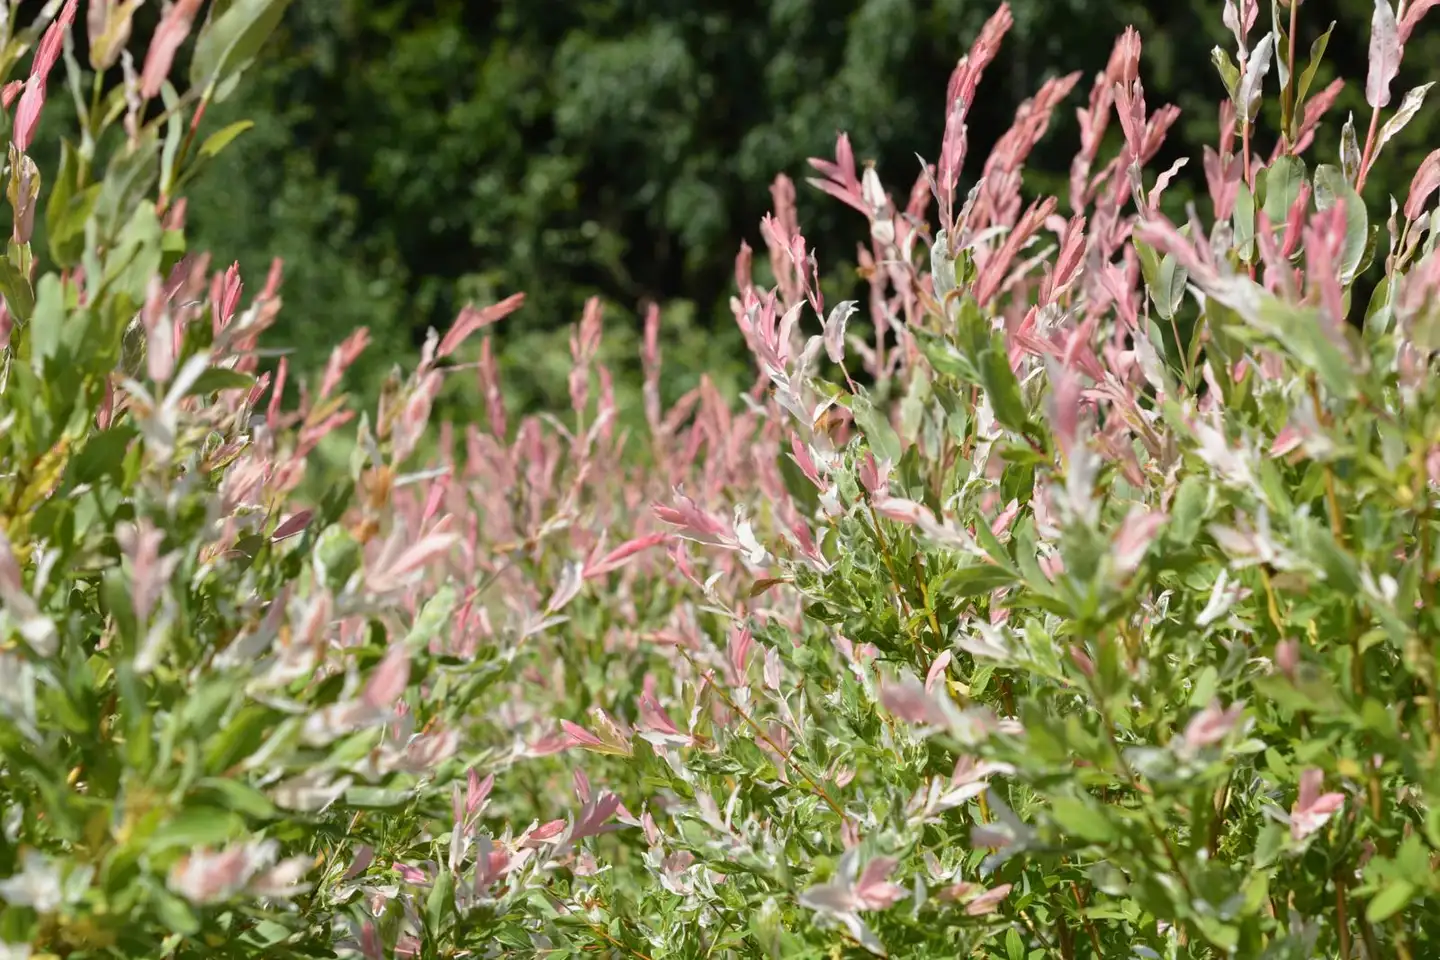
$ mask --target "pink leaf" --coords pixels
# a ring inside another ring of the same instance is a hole
[[[883,684],[880,693],[880,701],[887,711],[903,721],[932,726],[943,726],[947,724],[947,717],[939,701],[927,691],[924,686],[912,678],[908,678],[898,683]]]
[[[465,801],[465,810],[467,818],[473,816],[482,806],[493,788],[494,782],[494,774],[488,774],[482,781],[472,767],[467,773],[467,787]]]
[[[572,842],[591,836],[606,832],[605,824],[616,812],[620,807],[620,797],[611,793],[604,793],[599,797],[586,803],[577,819],[569,838]]]
[[[670,539],[670,535],[665,533],[657,533],[633,539],[622,544],[592,564],[587,564],[584,571],[585,580],[601,576],[621,567],[633,556],[663,543]]]
[[[362,696],[363,703],[374,709],[382,710],[391,708],[404,692],[408,684],[410,668],[408,655],[403,644],[398,643],[393,645],[370,677]]]
[[[801,470],[802,474],[818,489],[824,490],[824,484],[808,447],[797,435],[791,434],[791,451],[792,457]]]
[[[1345,798],[1343,794],[1336,792],[1320,794],[1324,779],[1323,771],[1317,768],[1310,768],[1302,772],[1297,800],[1291,811],[1291,833],[1294,840],[1299,841],[1321,829],[1328,820],[1343,807]]]
[[[524,756],[535,758],[553,755],[580,744],[573,742],[571,735],[568,731],[564,731],[546,735],[529,744],[525,749]],[[583,728],[577,728],[584,734]],[[566,723],[562,720],[562,727]]]
[[[562,834],[567,824],[564,819],[556,819],[541,825],[528,832],[526,839],[532,842],[545,842],[553,840]]]
[[[1440,148],[1429,154],[1418,168],[1411,183],[1404,209],[1405,216],[1412,220],[1418,218],[1423,211],[1430,197],[1440,185]]]
[[[305,530],[313,516],[313,510],[302,510],[290,515],[277,526],[271,536],[272,542],[278,542],[298,534]]]
[[[1018,499],[1012,499],[990,525],[991,532],[998,538],[1003,536],[1009,529],[1018,514],[1020,507]]]
[[[266,411],[266,425],[273,432],[279,428],[280,409],[288,371],[288,357],[281,357],[276,370],[275,380],[271,388],[271,394]]]
[[[1191,749],[1217,744],[1224,740],[1240,719],[1244,711],[1244,704],[1239,702],[1222,709],[1217,699],[1192,718],[1185,730],[1183,738],[1184,744]]]
[[[637,702],[640,727],[646,731],[668,737],[688,739],[678,728],[670,718],[652,693],[642,693]]]
[[[713,545],[726,545],[733,537],[731,528],[724,522],[703,510],[689,497],[677,493],[675,506],[655,506],[654,513],[661,521],[680,528],[684,537]]]
[[[748,654],[753,645],[753,635],[749,629],[741,628],[732,632],[728,650],[728,655],[730,663],[738,682],[742,682],[746,672]]]
[[[884,910],[907,896],[904,888],[888,880],[897,863],[896,859],[889,857],[877,857],[866,865],[855,885],[854,892],[859,904],[859,908],[865,910]]]
[[[885,499],[889,486],[888,480],[891,467],[888,460],[877,460],[872,453],[867,451],[859,466],[858,477],[864,489],[873,497],[877,499]]]
[[[936,686],[943,678],[946,670],[952,659],[952,652],[946,649],[936,658],[927,672],[924,689],[927,694],[932,694]]]
[[[168,10],[152,38],[146,57],[141,77],[141,95],[146,99],[152,99],[160,93],[162,86],[172,67],[175,55],[190,33],[194,18],[200,8],[202,0],[178,0]]]
[[[397,873],[399,873],[402,879],[408,883],[421,884],[427,882],[427,876],[423,871],[416,867],[409,865],[396,862],[393,866]]]
[[[1167,519],[1167,514],[1160,510],[1149,511],[1138,506],[1129,513],[1112,545],[1112,556],[1117,570],[1123,574],[1133,573],[1138,567],[1154,538]]]
[[[579,800],[583,803],[588,802],[592,794],[591,784],[588,777],[582,769],[577,768],[573,773],[572,778],[575,791]]]
[[[1273,660],[1277,670],[1293,682],[1296,678],[1300,660],[1299,643],[1292,638],[1280,641],[1277,645]]]
[[[968,916],[980,916],[994,912],[1012,889],[1013,884],[1004,884],[983,893],[969,902],[964,909]]]
[[[566,746],[571,747],[578,746],[584,748],[593,748],[600,749],[605,747],[604,742],[598,737],[573,722],[566,720],[561,720],[561,727],[567,739]]]
[[[161,560],[160,549],[165,534],[143,518],[136,524],[123,526],[116,533],[123,554],[130,566],[133,611],[136,618],[142,625],[146,623],[164,589],[175,564],[174,559]]]
[[[1419,22],[1431,9],[1440,4],[1440,0],[1415,0],[1407,8],[1399,24],[1399,41],[1402,45],[1408,42],[1409,37]]]
[[[12,140],[18,152],[24,153],[33,141],[40,113],[46,98],[46,88],[48,76],[53,69],[63,48],[64,38],[76,16],[77,0],[68,0],[57,19],[48,27],[37,48],[30,75],[25,85],[14,121]]]
[[[385,568],[371,572],[367,579],[367,585],[373,590],[381,592],[399,587],[405,578],[438,557],[445,556],[458,540],[455,534],[434,532],[428,535],[407,549]]]
[[[320,401],[326,399],[339,383],[345,370],[353,364],[369,343],[368,328],[362,327],[356,330],[339,345],[333,349],[327,364],[322,381],[319,396]]]
[[[480,309],[467,305],[461,312],[454,324],[441,341],[436,353],[437,358],[444,358],[459,348],[466,339],[476,331],[493,324],[519,309],[525,302],[525,293],[516,293],[496,304]]]
[[[238,262],[234,262],[224,273],[217,272],[213,277],[210,293],[211,297],[212,329],[217,335],[231,323],[238,307],[243,285]]]
[[[874,502],[874,508],[878,514],[892,520],[909,525],[933,525],[935,521],[933,514],[923,504],[907,499],[887,496]]]

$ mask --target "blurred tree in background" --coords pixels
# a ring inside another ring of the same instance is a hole
[[[770,204],[767,186],[778,171],[802,178],[807,156],[830,156],[837,130],[849,131],[858,156],[875,160],[892,191],[907,191],[919,168],[916,156],[938,155],[947,76],[995,4],[986,0],[303,0],[293,4],[273,53],[211,121],[253,116],[258,125],[222,157],[224,168],[191,195],[191,220],[200,243],[240,263],[257,283],[272,254],[287,259],[284,324],[271,341],[289,343],[312,365],[354,324],[367,324],[378,342],[364,375],[378,381],[399,351],[414,349],[431,325],[443,330],[466,300],[487,301],[524,289],[528,306],[501,326],[502,363],[525,366],[527,390],[515,403],[563,403],[568,354],[558,331],[576,319],[585,296],[600,294],[610,302],[609,327],[631,327],[642,300],[665,303],[668,391],[686,390],[703,372],[732,385],[750,377],[726,303],[739,239],[758,245],[758,220]],[[1134,22],[1146,38],[1144,79],[1149,103],[1175,102],[1185,111],[1165,160],[1190,155],[1189,184],[1200,185],[1199,145],[1213,141],[1221,85],[1208,56],[1222,36],[1217,0],[1012,0],[1016,24],[972,114],[969,174],[1008,125],[1016,105],[1050,75],[1082,69],[1085,78],[1030,164],[1029,186],[1053,190],[1063,183],[1076,143],[1074,111],[1123,27]],[[1320,76],[1363,75],[1372,0],[1309,0],[1301,7],[1300,56],[1332,20],[1340,20]],[[800,221],[836,283],[851,282],[859,224],[845,208],[801,186]],[[1426,108],[1372,174],[1370,197],[1403,193],[1406,184],[1390,171],[1413,169],[1423,146],[1437,140],[1434,111]],[[1360,89],[1350,89],[1311,153],[1332,161],[1344,112],[1353,109],[1362,134],[1370,116]],[[1440,37],[1426,25],[1412,40],[1408,64],[1435,63]],[[621,379],[633,368],[632,353],[611,358]],[[1402,75],[1396,95],[1417,82]]]

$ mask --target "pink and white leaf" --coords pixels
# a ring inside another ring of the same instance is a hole
[[[1317,768],[1309,768],[1301,774],[1298,796],[1291,812],[1291,835],[1294,840],[1300,841],[1321,829],[1333,815],[1344,807],[1345,795],[1337,792],[1321,793],[1324,779],[1324,772]]]

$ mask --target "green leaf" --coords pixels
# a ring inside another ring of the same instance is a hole
[[[158,160],[161,145],[153,129],[148,131],[135,146],[115,151],[108,165],[94,205],[95,226],[100,244],[108,246],[130,220],[135,210],[158,180],[160,174]],[[98,275],[92,278],[97,283],[102,277]]]
[[[955,341],[964,358],[978,371],[979,363],[978,355],[990,346],[994,331],[992,322],[976,302],[972,296],[966,295],[961,300],[958,312],[955,334]]]
[[[1386,275],[1375,288],[1365,314],[1363,327],[1366,335],[1372,342],[1387,333],[1394,320],[1395,287],[1391,284],[1391,275]],[[1430,349],[1428,344],[1416,343],[1422,349]]]
[[[149,770],[154,757],[153,716],[147,705],[147,692],[129,663],[121,662],[116,669],[116,678],[119,712],[125,735],[124,751],[127,762],[135,773],[140,774]],[[133,608],[125,612],[133,622]]]
[[[425,604],[404,641],[406,649],[417,652],[428,648],[430,642],[448,622],[456,604],[457,596],[453,586],[448,584],[439,589]]]
[[[218,847],[243,834],[246,828],[244,821],[236,813],[212,807],[192,807],[181,811],[178,815],[161,825],[150,838],[148,847],[151,853],[177,848]]]
[[[224,770],[252,755],[276,725],[276,715],[271,709],[256,704],[252,704],[242,709],[233,719],[226,723],[222,731],[206,743],[205,768],[214,771]]]
[[[85,225],[94,211],[102,190],[102,185],[97,183],[68,198],[64,206],[47,211],[47,243],[56,264],[62,267],[74,267],[80,263],[84,249]]]
[[[1311,44],[1310,55],[1307,66],[1300,76],[1296,94],[1296,105],[1295,114],[1297,118],[1303,116],[1302,107],[1323,57],[1336,24],[1333,20],[1328,29]]]
[[[46,208],[45,219],[47,242],[53,259],[62,266],[72,266],[79,259],[79,251],[70,249],[70,241],[78,234],[83,235],[83,218],[78,224],[65,222],[68,209],[78,190],[79,167],[75,151],[68,140],[62,140],[60,163]]]
[[[154,205],[149,200],[139,203],[121,233],[113,253],[105,258],[106,281],[118,292],[127,293],[133,304],[143,303],[150,281],[158,274],[163,254],[161,248],[163,229]]]
[[[426,902],[426,924],[432,936],[438,935],[447,926],[446,922],[454,912],[455,902],[455,883],[453,873],[442,868],[433,885]]]
[[[1091,843],[1103,843],[1111,841],[1115,836],[1115,831],[1112,825],[1100,811],[1091,805],[1075,798],[1060,796],[1052,801],[1051,815],[1065,832]]]
[[[1160,288],[1160,257],[1155,249],[1137,237],[1132,237],[1132,241],[1138,255],[1143,276],[1153,295]]]
[[[155,890],[153,894],[155,910],[163,926],[174,932],[188,937],[198,933],[200,929],[200,921],[190,906],[182,898],[163,890]]]
[[[1155,301],[1157,310],[1165,320],[1173,317],[1182,303],[1188,279],[1188,272],[1181,266],[1173,255],[1167,254],[1161,261],[1158,292],[1159,296]]]
[[[1021,395],[1020,388],[1001,340],[997,334],[992,341],[992,347],[979,354],[978,365],[982,384],[988,396],[997,421],[1012,431],[1023,433],[1029,427],[1028,417]]]
[[[1370,900],[1366,908],[1366,920],[1373,924],[1381,923],[1406,907],[1418,889],[1413,882],[1402,879],[1393,879],[1377,895]]]
[[[24,275],[5,257],[0,257],[0,291],[11,314],[22,322],[29,321],[34,314],[36,304],[35,295],[28,278]]]
[[[40,277],[30,331],[31,357],[32,367],[38,375],[43,375],[45,363],[56,355],[63,337],[66,320],[65,298],[58,274],[46,273]],[[0,258],[0,263],[7,262]]]
[[[256,819],[265,820],[277,816],[278,810],[269,798],[254,787],[242,781],[228,778],[209,777],[202,779],[195,784],[194,791],[199,797],[211,799],[234,811]]]
[[[1212,51],[1212,60],[1232,101],[1237,101],[1240,78],[1240,72],[1231,59],[1227,51],[1217,45]]]
[[[208,137],[202,144],[199,150],[199,155],[208,158],[212,158],[216,156],[238,137],[254,127],[254,122],[249,120],[241,120],[227,126]]]
[[[1013,584],[1017,578],[1012,571],[996,564],[975,563],[964,565],[943,575],[938,582],[937,589],[942,595],[961,599],[970,597],[987,595],[996,589]]]
[[[975,525],[975,535],[979,544],[989,557],[997,564],[1011,571],[1015,571],[1015,563],[1010,554],[991,529],[988,523],[981,522]]]
[[[210,367],[200,374],[185,395],[202,397],[230,389],[249,389],[255,385],[254,377],[241,371],[220,367]]]
[[[170,80],[165,80],[161,86],[161,92],[168,115],[166,121],[166,131],[161,153],[160,192],[166,196],[173,196],[176,185],[176,165],[179,160],[180,149],[183,143],[186,126],[183,112],[180,108],[179,96]]]
[[[1316,203],[1318,209],[1323,212],[1333,207],[1336,203],[1344,202],[1346,212],[1346,235],[1341,261],[1341,279],[1343,284],[1348,285],[1353,281],[1365,252],[1369,231],[1368,214],[1364,201],[1346,180],[1341,170],[1333,165],[1323,164],[1316,168],[1314,179]]]
[[[1023,941],[1018,932],[1013,927],[1007,931],[1006,942],[1006,946],[1007,960],[1025,960],[1026,953]]]
[[[1262,301],[1259,313],[1261,320],[1284,346],[1304,365],[1315,371],[1328,388],[1337,394],[1348,398],[1354,395],[1356,387],[1354,373],[1350,361],[1322,329],[1322,324],[1316,309],[1284,302],[1272,296],[1267,296]]]
[[[915,371],[905,395],[900,404],[900,419],[902,440],[913,443],[920,438],[920,429],[931,398],[930,383],[928,372],[921,366]]]
[[[1241,181],[1237,186],[1237,192],[1233,218],[1233,239],[1234,247],[1243,262],[1250,262],[1254,259],[1255,209],[1255,199],[1245,182]]]
[[[190,82],[193,87],[202,88],[214,85],[216,89],[214,100],[220,103],[229,91],[226,81],[237,77],[250,63],[281,20],[291,0],[235,0],[216,15],[214,11],[199,34],[191,61]]]
[[[1271,4],[1272,16],[1272,32],[1275,36],[1274,53],[1277,71],[1278,84],[1282,88],[1289,86],[1291,73],[1293,65],[1290,61],[1290,57],[1286,40],[1285,26],[1282,22],[1280,12],[1281,6],[1279,1]]]
[[[1269,167],[1262,172],[1262,180],[1265,198],[1264,210],[1273,228],[1277,228],[1285,224],[1290,208],[1298,197],[1306,175],[1305,164],[1297,157],[1282,155]]]
[[[933,369],[939,374],[974,383],[978,378],[972,366],[950,342],[935,334],[917,327],[912,331],[918,345]]]
[[[347,806],[364,809],[397,809],[410,801],[412,797],[412,791],[404,789],[388,789],[376,787],[352,787],[345,792],[344,801]]]
[[[861,394],[857,394],[852,397],[851,410],[855,420],[877,458],[887,460],[893,464],[898,463],[903,452],[900,438],[891,426],[887,418],[876,409],[868,398]]]
[[[1232,952],[1238,942],[1239,932],[1237,928],[1232,925],[1223,922],[1213,916],[1197,915],[1195,921],[1205,939],[1215,946],[1227,952]]]
[[[1190,476],[1182,481],[1175,495],[1165,536],[1172,542],[1178,545],[1190,545],[1198,537],[1206,509],[1207,493],[1204,483],[1198,477]]]

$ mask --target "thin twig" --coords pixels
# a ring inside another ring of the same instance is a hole
[[[848,819],[843,809],[814,778],[809,775],[787,752],[783,750],[755,720],[728,695],[724,688],[714,681],[713,672],[700,667],[684,648],[677,648],[683,657],[707,678],[710,688],[720,697],[727,707],[739,716],[752,728],[758,737],[762,740],[800,776],[818,797],[824,801],[842,820]]]

